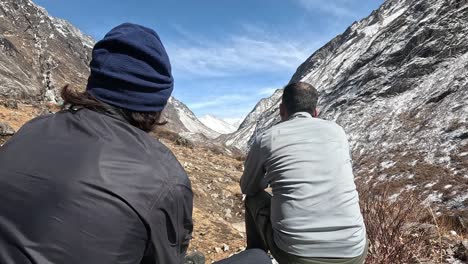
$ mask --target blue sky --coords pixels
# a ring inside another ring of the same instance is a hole
[[[243,118],[261,98],[271,95],[275,89],[280,88],[286,84],[299,65],[304,61],[317,49],[342,32],[355,21],[362,19],[383,3],[383,0],[225,0],[193,0],[189,1],[173,0],[160,1],[140,0],[32,0],[48,10],[51,15],[66,19],[86,33],[99,40],[113,27],[124,22],[138,23],[155,29],[159,34],[171,58],[175,80],[174,96],[189,106],[198,116],[210,114],[223,118]]]

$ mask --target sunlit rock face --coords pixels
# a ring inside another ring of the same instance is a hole
[[[89,72],[88,65],[91,58],[91,50],[95,40],[86,35],[66,21],[49,16],[45,10],[28,0],[1,0],[0,5],[0,97],[20,100],[27,102],[59,102],[58,90],[64,85],[69,84],[77,88],[83,88]]]

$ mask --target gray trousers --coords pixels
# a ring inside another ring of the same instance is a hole
[[[273,231],[270,219],[271,195],[266,192],[261,192],[253,197],[247,197],[245,205],[246,207],[246,211],[245,215],[246,219],[247,245],[247,249],[259,248],[270,252],[279,264],[363,264],[367,255],[368,248],[367,245],[362,255],[354,258],[312,258],[296,256],[283,251],[277,247],[273,237]]]

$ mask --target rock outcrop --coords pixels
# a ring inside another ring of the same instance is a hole
[[[87,79],[88,73],[88,65],[94,40],[63,20],[49,16],[46,11],[29,0],[0,0],[0,97],[24,101],[32,103],[45,102],[59,102],[60,100],[57,94],[58,89],[65,84],[69,84],[77,88],[81,88]]]
[[[15,130],[8,124],[3,122],[0,122],[0,136],[10,136],[15,134]]]

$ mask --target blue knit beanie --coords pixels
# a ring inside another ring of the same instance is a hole
[[[125,23],[113,29],[100,41],[94,46],[90,67],[91,71],[86,90],[97,99],[115,106],[137,112],[158,112],[163,110],[173,90],[173,80],[169,58],[159,37],[155,31],[139,25]]]

